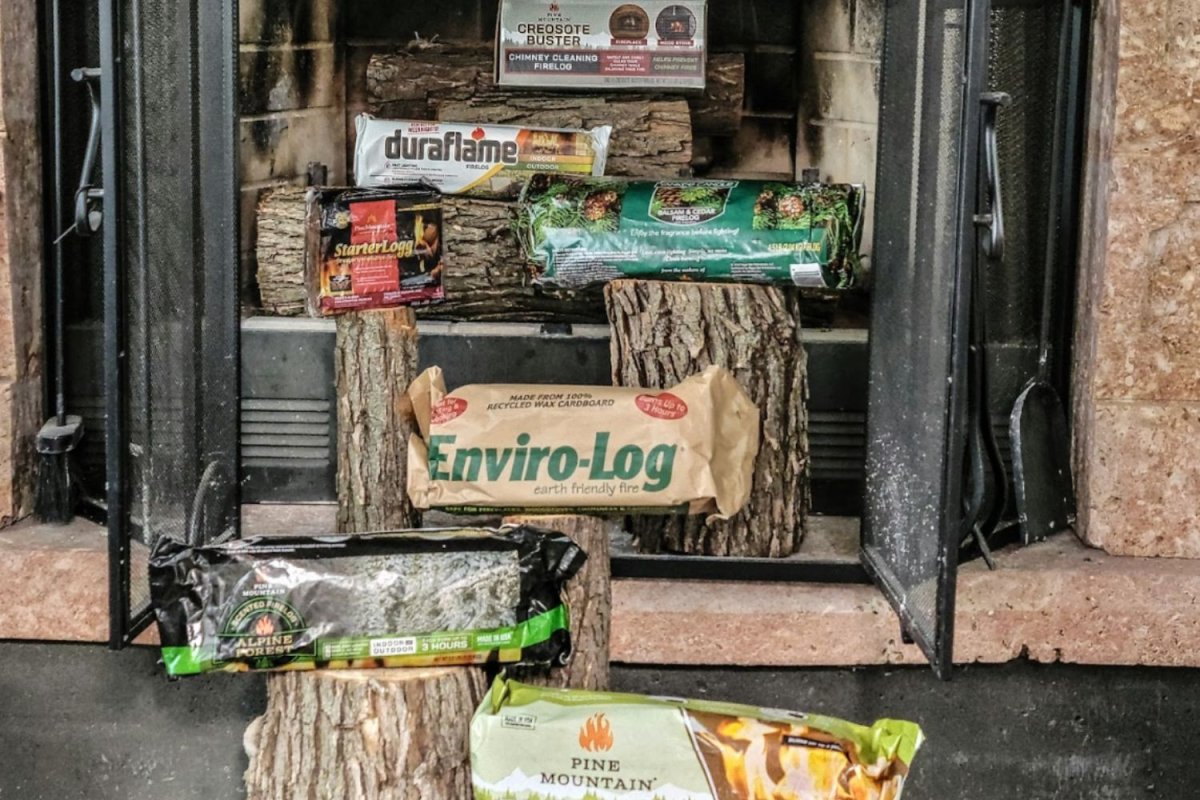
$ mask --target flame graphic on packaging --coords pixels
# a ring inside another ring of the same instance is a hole
[[[614,739],[610,723],[605,718],[604,713],[597,713],[588,719],[581,728],[579,734],[579,745],[588,752],[607,751],[613,747]]]

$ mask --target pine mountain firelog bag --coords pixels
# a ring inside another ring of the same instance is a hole
[[[408,452],[408,493],[415,506],[469,513],[569,510],[579,513],[693,513],[727,518],[737,513],[748,500],[759,442],[759,412],[729,371],[713,366],[665,391],[630,388],[542,385],[468,385],[447,393],[441,370],[435,366],[417,377],[408,391],[420,434],[411,436]]]
[[[470,740],[474,800],[898,800],[923,734],[915,723],[884,719],[867,727],[824,716],[727,703],[536,687],[499,678],[472,718]]]
[[[587,556],[567,536],[524,526],[507,526],[499,530],[445,529],[328,537],[272,536],[194,547],[163,536],[150,559],[150,583],[166,671],[171,677],[215,671],[278,670],[420,666],[494,662],[544,664],[564,664],[570,652],[567,611],[561,597],[564,584],[583,564]]]
[[[622,278],[766,283],[826,289],[851,289],[860,282],[860,245],[865,191],[862,186],[845,184],[797,183],[743,180],[680,179],[652,181],[542,174],[531,177],[523,191],[515,231],[526,258],[532,265],[536,283],[575,288]]]

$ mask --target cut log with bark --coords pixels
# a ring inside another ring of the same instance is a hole
[[[575,291],[534,289],[529,280],[530,274],[513,232],[514,203],[445,197],[444,215],[447,268],[444,276],[446,301],[417,310],[420,318],[462,321],[530,321],[576,323],[603,322],[605,318],[602,289],[598,287]]]
[[[613,127],[605,171],[605,175],[652,178],[691,176],[692,134],[690,113],[686,102],[680,98],[616,95],[489,93],[479,96],[439,103],[436,118],[442,120],[573,129],[588,129],[608,124]]]
[[[448,41],[435,43],[417,42],[401,50],[375,53],[370,56],[365,73],[365,90],[359,90],[352,84],[359,79],[351,72],[350,99],[365,95],[365,108],[373,114],[398,119],[437,119],[439,105],[451,101],[463,101],[475,98],[486,100],[488,95],[502,93],[493,82],[494,50],[490,43]],[[687,96],[694,136],[733,136],[740,127],[745,94],[745,59],[743,54],[709,54],[704,93]],[[637,98],[627,93],[613,92],[604,96]],[[561,93],[541,97],[572,95]]]
[[[407,496],[407,442],[413,430],[406,389],[417,374],[417,334],[415,318],[410,308],[343,314],[336,319],[335,368],[338,430],[337,494],[338,498],[338,532],[353,533],[420,527],[420,515]]]
[[[306,215],[305,206],[306,188],[288,186],[262,192],[257,207],[257,234],[256,245],[257,277],[262,309],[269,314],[284,316],[300,315],[306,313],[305,257]]]
[[[809,465],[806,355],[802,345],[798,298],[779,288],[759,285],[707,284],[622,280],[607,285],[606,304],[612,332],[611,349],[613,382],[617,385],[665,389],[713,364],[729,369],[759,408],[762,420],[760,452],[755,464],[751,496],[745,508],[728,521],[708,521],[703,517],[634,517],[633,532],[642,551],[725,556],[785,557],[797,551],[804,535],[809,504]]]
[[[445,196],[443,203],[447,271],[444,276],[447,299],[444,303],[417,309],[419,318],[459,321],[526,321],[580,323],[597,323],[606,321],[601,288],[578,291],[536,291],[529,283],[529,274],[512,231],[514,203]],[[264,313],[285,316],[306,314],[305,261],[305,189],[287,187],[264,192],[259,204],[257,262],[257,279]]]
[[[588,557],[584,567],[568,584],[566,594],[572,644],[572,656],[568,665],[560,668],[519,667],[510,669],[510,674],[519,681],[546,686],[601,691],[609,689],[609,652],[611,609],[611,588],[610,543],[618,524],[614,519],[578,515],[532,516],[505,517],[505,523],[529,525],[560,532],[568,536],[585,551]]]
[[[471,718],[486,689],[482,671],[474,668],[412,668],[391,670],[289,672],[269,676],[266,712],[250,724],[242,740],[250,762],[244,776],[247,800],[291,800],[296,797],[317,800],[459,800],[470,797],[469,728]]]

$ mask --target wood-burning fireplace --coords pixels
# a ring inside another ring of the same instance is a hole
[[[806,298],[814,512],[827,518],[797,556],[776,562],[618,555],[613,569],[627,576],[878,582],[900,612],[903,628],[943,671],[949,663],[954,577],[962,538],[970,282],[978,276],[987,299],[992,386],[985,405],[1007,456],[1008,411],[1036,365],[1042,270],[1053,269],[1062,309],[1069,308],[1075,262],[1073,235],[1087,7],[1081,3],[981,0],[939,3],[821,0],[806,2],[712,0],[713,59],[730,85],[710,105],[661,102],[642,124],[686,129],[684,144],[654,151],[662,169],[713,177],[797,179],[810,168],[827,180],[866,183],[869,200],[863,247],[872,276],[865,291]],[[353,116],[363,110],[412,116],[425,105],[457,99],[437,87],[466,82],[493,35],[494,3],[455,0],[430,8],[347,0],[252,1],[207,3],[102,3],[96,57],[102,66],[106,219],[101,243],[90,255],[105,270],[92,291],[80,287],[68,336],[79,356],[70,367],[74,403],[90,415],[93,491],[113,533],[115,643],[128,641],[148,618],[128,543],[175,531],[207,539],[236,529],[238,504],[333,500],[332,327],[296,316],[270,271],[273,244],[260,239],[259,204],[283,187],[305,184],[317,164],[332,185],[347,182]],[[603,308],[586,299],[564,307],[525,299],[481,318],[462,308],[424,316],[422,361],[446,365],[452,381],[609,382]],[[426,50],[443,55],[428,62],[430,86],[384,81],[390,53]],[[1055,315],[1054,382],[1067,393],[1071,318],[1065,310]],[[985,167],[985,102],[995,92],[1011,98],[995,115],[998,173]],[[980,242],[999,227],[989,182],[998,183],[1005,223],[1003,258],[987,261]],[[473,258],[505,245],[485,235]],[[506,284],[494,291],[532,298],[532,290]]]

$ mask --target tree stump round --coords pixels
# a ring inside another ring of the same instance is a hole
[[[807,357],[802,344],[798,298],[771,286],[622,280],[606,286],[606,304],[612,332],[611,348],[613,379],[615,385],[665,389],[713,364],[730,370],[758,407],[762,417],[760,452],[755,464],[751,496],[745,508],[728,521],[708,521],[703,517],[634,517],[633,529],[640,551],[747,557],[785,557],[797,551],[804,535],[810,496],[808,478]]]
[[[611,614],[611,592],[610,541],[617,524],[613,519],[574,515],[540,516],[506,516],[505,523],[529,525],[563,533],[584,550],[588,558],[582,570],[573,577],[566,587],[566,600],[570,617],[570,632],[572,644],[571,660],[564,668],[521,667],[509,669],[511,676],[522,682],[545,686],[600,691],[609,689],[609,649]]]
[[[243,738],[250,764],[244,776],[249,800],[464,800],[472,795],[469,756],[469,722],[486,689],[482,671],[474,668],[416,668],[387,670],[288,672],[271,676],[266,712],[252,723]]]
[[[338,464],[337,468],[338,532],[353,533],[420,527],[420,515],[407,497],[407,443],[412,430],[406,389],[417,374],[417,332],[415,318],[410,307],[340,315],[336,324],[335,365],[338,427]]]

